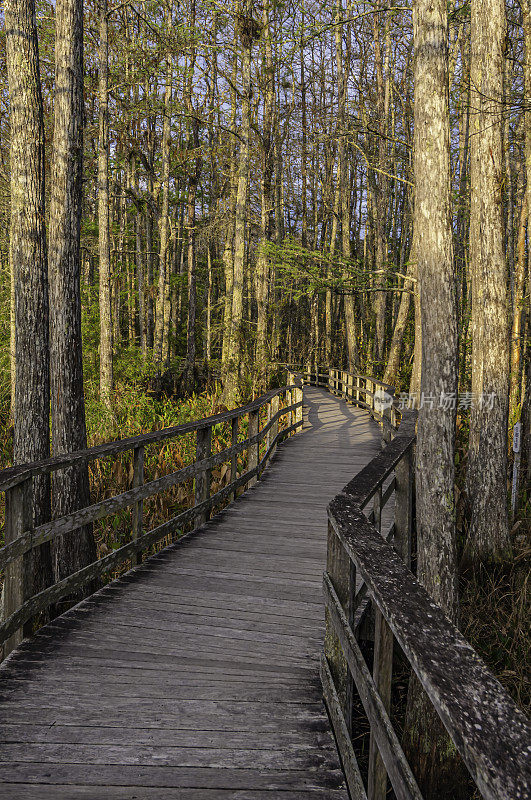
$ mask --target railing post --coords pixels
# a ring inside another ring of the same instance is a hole
[[[286,405],[289,406],[293,403],[294,393],[291,389],[286,392]],[[294,414],[290,411],[287,415],[287,426],[288,428],[293,424]],[[288,372],[288,380],[287,382],[289,386],[293,385],[295,380],[294,376],[292,372]]]
[[[267,412],[266,425],[269,425],[272,415],[272,411],[271,409],[272,403],[271,399],[267,404]],[[265,444],[266,452],[268,451],[271,443],[271,428],[269,428],[267,432],[266,437]]]
[[[393,635],[380,610],[375,608],[375,638],[374,645],[373,678],[385,708],[389,713],[391,696],[393,649]],[[377,746],[373,732],[371,730],[369,752],[368,781],[368,800],[385,800],[387,792],[387,772]],[[382,488],[381,484],[374,497],[374,525],[381,534]]]
[[[380,485],[376,491],[374,495],[373,501],[374,517],[374,525],[381,534],[381,524],[382,502],[382,485]]]
[[[351,373],[349,373],[351,372],[347,373],[347,392],[346,390],[347,397],[347,401],[352,404],[353,398],[353,377]]]
[[[133,488],[138,488],[144,484],[144,458],[145,452],[143,446],[134,447],[133,454]],[[133,513],[133,540],[136,541],[142,537],[143,531],[143,501],[141,500],[134,504],[132,511]],[[142,564],[142,555],[141,551],[137,551],[133,558],[133,563],[137,565]]]
[[[392,438],[391,431],[391,407],[386,407],[382,409],[382,441],[384,447],[390,442]],[[386,391],[385,394],[389,394]]]
[[[395,432],[396,432],[397,422],[397,418],[395,406],[393,401],[393,405],[391,406],[390,413],[390,418],[391,424]],[[390,440],[392,440],[394,434],[391,430]]]
[[[196,474],[195,483],[195,506],[208,499],[210,495],[211,475],[211,469],[205,469],[201,468]],[[196,462],[206,459],[211,455],[211,439],[212,429],[210,426],[198,429],[196,435]],[[209,513],[205,511],[198,513],[194,520],[194,528],[198,528],[206,522],[209,517]]]
[[[271,400],[271,418],[275,417],[279,410],[279,396],[277,393]],[[278,418],[273,423],[270,430],[270,443],[274,442],[274,441],[278,434]],[[276,445],[275,445],[270,455],[270,459],[276,451]]]
[[[239,428],[239,417],[233,417],[231,425],[231,447],[233,447],[237,444]],[[237,454],[233,454],[231,457],[230,478],[231,483],[237,479]],[[230,493],[229,501],[231,502],[236,498],[236,490]]]
[[[258,433],[259,425],[259,408],[255,411],[250,411],[248,415],[248,437],[251,438]],[[249,445],[248,454],[248,470],[254,469],[258,465],[259,443]],[[257,477],[255,476],[248,481],[247,488],[249,488],[257,482]]]
[[[303,384],[301,383],[300,387],[297,390],[297,403],[301,403],[297,410],[297,414],[296,421],[302,423],[303,420],[303,409],[302,407],[304,396]],[[299,429],[299,434],[302,430],[302,424]]]
[[[408,568],[411,568],[413,496],[414,454],[414,448],[412,444],[395,468],[395,546]]]
[[[33,478],[28,478],[6,491],[5,526],[5,543],[9,544],[33,527]],[[32,596],[31,552],[28,552],[5,566],[4,597],[4,619],[8,618],[20,608],[24,602]],[[32,624],[31,620],[4,642],[4,658],[17,647],[25,636],[31,635],[32,629]]]
[[[299,423],[303,421],[303,408],[302,404],[303,400],[303,385],[301,381],[301,385],[295,390],[295,403],[301,403],[300,407],[296,409],[295,414],[295,423]],[[301,425],[297,430],[299,433],[302,429]]]
[[[349,622],[352,626],[356,576],[355,567],[336,534],[330,521],[328,525],[327,563],[327,573]],[[329,611],[325,609],[326,630],[325,637],[325,653],[339,698],[345,722],[349,731],[352,732],[353,679],[349,669],[338,638],[329,617]]]
[[[359,405],[360,399],[360,376],[356,374],[356,400],[358,405]]]

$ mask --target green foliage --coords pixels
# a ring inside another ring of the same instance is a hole
[[[278,288],[284,291],[289,290],[294,300],[317,293],[323,294],[328,290],[340,293],[365,292],[371,290],[374,272],[370,269],[364,268],[362,262],[356,258],[345,259],[340,253],[327,250],[313,250],[303,247],[300,241],[292,237],[287,237],[279,244],[268,242],[265,246],[265,251],[272,264],[276,267]],[[396,274],[386,269],[383,286],[387,289],[398,288]]]

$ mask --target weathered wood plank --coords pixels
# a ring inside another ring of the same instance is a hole
[[[23,531],[33,526],[33,484],[32,479],[28,479],[12,488],[6,495],[6,524],[5,537],[8,547],[15,543]],[[3,596],[3,612],[6,617],[13,615],[19,607],[23,605],[31,595],[31,556],[22,553],[7,565],[5,575],[5,584]],[[4,637],[4,655],[8,655],[21,641],[25,632],[21,625],[13,628],[9,631],[10,637]],[[22,623],[27,623],[32,617],[28,616]]]
[[[334,751],[296,747],[290,749],[275,747],[268,750],[249,749],[244,746],[239,748],[217,747],[190,748],[185,746],[160,745],[154,746],[137,744],[130,746],[119,744],[38,743],[32,744],[4,743],[0,755],[0,764],[14,762],[30,762],[59,764],[82,763],[87,765],[118,766],[158,766],[162,763],[167,767],[188,768],[282,770],[288,759],[292,770],[313,770],[317,767],[324,770],[337,770],[337,757]]]
[[[331,719],[349,790],[351,800],[367,800],[367,797],[352,744],[350,731],[343,714],[342,703],[337,693],[332,675],[325,655],[322,654],[320,670],[324,696]]]
[[[230,789],[193,789],[164,787],[160,788],[142,787],[142,800],[271,800],[271,792],[251,789],[236,790]],[[50,784],[39,783],[39,798],[58,800],[95,800],[94,785]],[[303,792],[287,790],[275,792],[275,800],[344,800],[344,790],[306,788]],[[6,792],[5,796],[11,800],[35,800],[35,784],[7,783],[3,785]],[[139,796],[137,786],[125,786],[111,787],[105,786],[105,800],[131,800]],[[98,794],[98,800],[102,800],[102,795]],[[3,790],[0,784],[0,797]]]
[[[264,435],[275,458],[263,481],[204,526],[97,593],[23,643],[0,668],[0,760],[0,797],[18,798],[13,786],[23,799],[92,797],[101,800],[132,797],[192,800],[278,800],[347,800],[347,793],[317,681],[324,624],[320,583],[326,556],[326,505],[355,470],[379,453],[379,430],[365,414],[318,390],[307,390],[311,419],[303,436],[294,437],[278,448],[286,433],[275,429],[284,408],[275,413],[275,396]],[[185,524],[181,515],[155,532],[166,535]],[[198,510],[215,511],[220,495]],[[294,403],[290,410],[297,425],[301,406]],[[317,477],[323,462],[329,465],[324,481]],[[351,441],[345,441],[345,425],[352,425]],[[296,460],[292,492],[286,490]],[[146,532],[139,537],[138,547],[147,547]],[[232,440],[240,452],[250,445]],[[249,475],[240,475],[238,486],[249,481]],[[257,476],[267,461],[256,464]],[[318,418],[326,405],[325,422]],[[196,508],[185,519],[191,522]]]
[[[227,461],[260,441],[265,435],[265,428],[260,432],[255,432],[252,437],[212,455],[200,448],[197,460],[191,465],[147,483],[139,482],[132,489],[44,524],[34,529],[25,529],[15,539],[0,549],[0,567],[4,566],[32,548],[56,537],[76,530],[81,527],[132,506],[136,506],[144,500],[197,476],[208,475],[212,468]],[[196,498],[196,506],[200,505],[203,510],[199,512],[199,517],[205,517],[212,504],[205,509],[204,504],[209,498],[201,496]],[[234,489],[244,484],[235,478],[224,490],[229,498]],[[257,463],[250,466],[248,476],[256,475],[259,471]],[[201,428],[198,432],[201,441],[207,436],[209,428]],[[287,429],[280,432],[277,436],[280,440],[291,431]],[[261,464],[262,470],[267,461],[267,453]],[[220,502],[224,498],[215,498]]]
[[[120,736],[120,744],[131,746],[153,746],[156,734],[156,745],[188,748],[225,747],[230,750],[245,749],[249,746],[249,733],[235,731],[203,730],[192,731],[175,729],[156,730],[146,727],[138,727],[123,730]],[[52,727],[40,724],[6,724],[3,728],[4,742],[23,743],[51,742],[55,743],[78,744],[116,744],[116,730],[109,726],[84,727],[77,725],[56,725]],[[324,750],[333,750],[334,742],[330,732],[316,730],[314,737],[308,737],[307,731],[297,730],[293,731],[263,732],[258,743],[258,751],[279,749],[284,750],[295,748],[308,751],[313,745]]]
[[[273,397],[284,393],[290,387],[284,387],[268,392],[245,406],[195,421],[133,437],[118,440],[100,445],[81,451],[53,457],[43,461],[30,464],[11,467],[0,471],[0,491],[5,491],[27,478],[42,474],[47,474],[73,465],[80,464],[130,451],[139,446],[148,446],[182,436],[218,424],[242,417],[250,411],[258,409]],[[282,413],[286,413],[286,409],[281,409]]]
[[[200,469],[196,472],[195,483],[195,507],[200,506],[208,500],[210,496],[211,482],[211,467],[205,467]],[[196,457],[195,464],[196,466],[202,462],[209,459],[211,455],[211,449],[212,427],[207,427],[197,431],[196,438]],[[208,510],[204,510],[195,516],[194,521],[194,527],[197,528],[204,524],[208,518]],[[253,430],[253,434],[258,432]]]
[[[299,770],[237,769],[152,766],[62,764],[52,763],[13,762],[9,764],[0,764],[0,786],[5,782],[16,782],[21,779],[39,784],[49,782],[87,783],[99,787],[133,785],[138,787],[151,786],[174,788],[178,786],[183,788],[248,790],[253,789],[260,791],[279,791],[319,789],[339,789],[343,783],[343,775],[339,769],[333,771],[320,768],[318,755],[312,770]]]
[[[463,637],[406,567],[397,553],[377,532],[349,496],[339,494],[329,507],[330,520],[344,547],[360,572],[374,601],[379,607],[456,745],[483,796],[489,799],[523,800],[528,797],[531,784],[531,762],[529,758],[529,743],[531,739],[531,725]]]
[[[371,725],[383,761],[390,776],[394,792],[398,800],[423,800],[389,718],[388,711],[380,695],[347,619],[329,577],[325,573],[324,580],[325,601],[335,630],[340,642],[351,673],[355,680],[357,691]]]

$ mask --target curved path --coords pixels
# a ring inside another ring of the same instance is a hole
[[[321,583],[325,563],[328,501],[380,450],[380,431],[368,415],[320,389],[306,387],[304,432],[283,443],[261,482],[187,540],[170,547],[53,622],[13,653],[0,670],[0,797],[20,800],[89,798],[99,800],[347,800],[347,792],[322,699],[318,671],[324,624]]]

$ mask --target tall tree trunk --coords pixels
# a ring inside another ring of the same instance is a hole
[[[138,295],[138,311],[140,339],[140,346],[143,359],[145,360],[147,356],[147,338],[146,319],[145,296],[145,281],[144,264],[142,248],[141,217],[139,208],[136,210],[134,223],[135,231],[135,256],[136,272]]]
[[[10,333],[9,350],[10,372],[10,418],[14,422],[16,383],[16,334],[15,311],[15,271],[13,265],[10,260],[9,266],[10,294]]]
[[[387,258],[386,223],[388,199],[388,179],[384,172],[386,168],[387,154],[387,122],[389,107],[389,95],[384,82],[384,68],[381,37],[381,31],[382,13],[375,13],[373,19],[377,98],[378,128],[379,135],[377,140],[378,162],[380,172],[373,175],[374,190],[375,224],[375,267],[376,271],[375,282],[376,287],[383,287],[386,283],[384,272],[387,267]],[[375,329],[375,345],[374,350],[375,358],[379,361],[383,360],[385,339],[385,319],[387,299],[386,292],[382,290],[374,293]],[[390,42],[386,40],[386,53],[388,62]],[[378,11],[382,12],[382,2],[378,0]]]
[[[50,427],[49,314],[45,214],[45,140],[38,46],[34,0],[8,0],[5,5],[6,54],[10,99],[10,236],[9,259],[13,274],[15,339],[14,448],[14,464],[45,460],[50,455]],[[52,571],[50,543],[46,543],[32,551],[31,575],[26,576],[32,593],[37,593],[51,583]],[[40,525],[50,519],[50,482],[46,475],[34,480],[34,526]]]
[[[193,107],[192,94],[196,55],[195,47],[191,48],[187,87],[186,102],[189,115],[190,132],[187,148],[195,153],[192,171],[189,178],[187,216],[186,224],[188,237],[187,259],[188,277],[188,304],[186,378],[189,389],[193,388],[193,374],[196,356],[196,341],[195,336],[197,291],[196,286],[196,206],[197,190],[202,168],[202,159],[199,153],[199,121]],[[192,0],[190,11],[190,28],[195,27],[196,11],[195,0]]]
[[[269,18],[269,6],[266,2],[263,11],[263,26],[262,37],[264,44],[264,53],[263,57],[265,78],[263,123],[262,142],[261,218],[261,241],[259,247],[256,274],[257,330],[256,357],[257,387],[259,391],[265,389],[267,362],[267,310],[269,263],[267,247],[273,236],[273,205],[272,186],[274,165],[273,150],[274,69]]]
[[[168,310],[169,296],[170,267],[169,258],[169,195],[170,173],[171,113],[173,69],[173,58],[171,50],[168,50],[166,61],[166,71],[164,101],[161,162],[162,203],[160,221],[159,277],[155,321],[154,358],[155,362],[160,365],[163,359],[163,352],[167,350],[167,342],[164,342],[164,332],[168,333],[169,308]],[[167,4],[165,25],[168,36],[171,30],[173,5],[171,0]]]
[[[383,377],[384,382],[392,385],[396,385],[400,366],[400,361],[403,339],[407,324],[409,313],[411,296],[411,292],[417,290],[417,286],[412,279],[415,269],[414,260],[416,257],[414,247],[412,246],[409,259],[398,311],[391,342],[389,349],[389,353],[387,365]]]
[[[233,54],[231,76],[231,103],[230,128],[232,136],[231,149],[229,192],[226,215],[227,219],[223,257],[225,288],[223,314],[222,367],[222,375],[224,381],[227,373],[229,346],[231,334],[232,299],[234,276],[233,254],[234,234],[234,225],[238,177],[237,172],[236,127],[236,109],[237,103],[236,88],[238,59],[237,44],[237,29],[235,25],[233,40]]]
[[[250,155],[250,116],[252,35],[247,28],[249,17],[244,15],[240,34],[242,42],[242,100],[240,142],[240,150],[238,164],[238,178],[235,214],[233,270],[232,305],[231,330],[227,356],[227,368],[223,396],[227,407],[236,404],[239,398],[239,377],[241,365],[242,348],[243,291],[244,285],[245,241]],[[245,10],[250,14],[250,9]]]
[[[471,523],[464,556],[464,563],[483,561],[504,561],[510,554],[507,505],[507,435],[509,372],[509,342],[507,293],[502,211],[503,162],[502,147],[503,52],[506,28],[505,7],[503,0],[473,0],[471,4],[471,79],[474,126],[471,141],[471,204],[470,253],[472,276],[473,371],[472,388],[475,398],[470,419],[469,461],[467,487],[472,510]]]
[[[54,455],[76,451],[87,447],[83,382],[80,287],[80,230],[82,203],[83,125],[83,6],[81,0],[56,0],[56,55],[53,153],[52,157],[49,238],[50,324],[51,338],[51,395],[52,449]],[[91,525],[56,538],[53,547],[55,576],[58,581],[96,559],[96,550]],[[60,516],[90,504],[88,469],[84,464],[55,473],[52,483],[54,514]]]
[[[524,328],[525,310],[524,292],[527,267],[526,248],[526,226],[528,222],[528,199],[526,193],[522,201],[517,240],[513,306],[511,340],[510,375],[509,408],[509,424],[511,428],[517,420],[520,395],[522,356],[522,341]]]
[[[145,237],[146,259],[145,289],[146,303],[146,326],[147,348],[152,351],[154,344],[154,309],[152,289],[153,289],[153,215],[151,203],[148,201],[145,206]]]
[[[522,353],[526,354],[527,366],[524,361],[524,374],[526,375],[525,392],[522,398],[522,411],[521,409],[523,443],[522,448],[522,486],[528,486],[531,482],[531,358],[528,345],[527,352],[524,346]],[[525,158],[526,190],[528,213],[527,232],[528,236],[527,271],[527,342],[531,340],[531,267],[530,226],[531,214],[531,110],[527,106],[524,117],[525,137]],[[525,95],[528,99],[531,93],[531,0],[520,0],[523,18],[523,23],[525,54],[524,63]]]
[[[111,300],[110,214],[109,179],[109,125],[108,102],[108,0],[100,0],[99,11],[99,63],[98,67],[99,83],[99,126],[98,149],[98,233],[99,255],[99,300],[100,322],[100,395],[106,405],[110,405],[113,382],[113,338]]]
[[[187,333],[186,372],[186,378],[188,389],[192,389],[194,367],[196,356],[196,342],[195,333],[197,301],[195,257],[195,211],[197,184],[193,176],[189,183],[186,225],[187,233],[187,260],[188,294]]]
[[[345,113],[347,89],[347,72],[344,65],[342,40],[343,28],[340,24],[343,17],[342,1],[339,0],[336,12],[335,38],[338,91],[338,184],[341,207],[342,254],[345,262],[349,263],[351,258],[350,226],[351,220],[349,197],[348,164],[347,157]],[[347,288],[344,298],[346,335],[347,340],[348,366],[350,371],[356,370],[359,364],[356,327],[354,309],[354,297],[351,291]],[[343,271],[344,277],[348,277],[348,269],[346,264]]]
[[[450,191],[451,178],[448,73],[448,28],[446,0],[414,0],[413,11],[415,65],[414,128],[415,132],[414,153],[416,246],[420,295],[422,338],[421,394],[424,399],[419,414],[417,443],[416,492],[418,554],[418,578],[451,619],[457,619],[457,591],[454,488],[455,403],[439,403],[439,398],[454,397],[457,390],[457,315]],[[405,741],[406,751],[414,768],[419,786],[426,800],[456,799],[460,792],[455,786],[456,753],[441,722],[414,675],[409,688]]]
[[[307,193],[308,178],[307,159],[307,109],[304,42],[305,28],[305,6],[303,0],[301,8],[301,27],[300,46],[301,50],[300,71],[301,111],[301,243],[305,249],[308,245]]]
[[[209,241],[207,249],[207,278],[205,310],[205,329],[204,360],[208,366],[211,360],[212,342],[212,306],[213,284],[212,255],[212,246]]]
[[[153,167],[155,144],[155,133],[156,121],[149,105],[150,89],[150,81],[146,80],[144,89],[146,100],[146,133],[149,168],[147,178],[147,200],[145,208],[146,252],[146,314],[147,346],[152,352],[154,347],[154,303],[153,292],[154,288],[153,251],[154,246],[153,237],[153,220],[155,204]],[[155,81],[154,94],[157,95],[158,90],[157,81]]]

